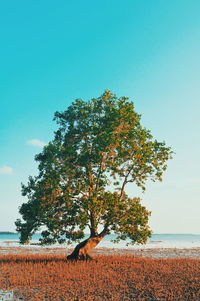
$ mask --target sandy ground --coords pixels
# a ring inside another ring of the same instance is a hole
[[[92,253],[94,256],[97,255],[130,255],[146,257],[155,258],[195,258],[200,259],[200,248],[187,248],[183,249],[171,248],[163,248],[141,249],[128,249],[108,248],[95,248]],[[26,255],[33,254],[44,254],[67,255],[73,250],[68,248],[59,248],[31,247],[25,246],[27,247],[22,247],[0,246],[0,255],[7,255],[28,254]]]

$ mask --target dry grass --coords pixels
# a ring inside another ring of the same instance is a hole
[[[150,301],[157,300],[181,300],[195,301],[200,300],[200,260],[194,259],[154,259],[120,255],[110,256],[99,256],[97,262],[66,262],[64,255],[0,255],[0,289],[13,290],[15,294],[22,297],[22,300],[33,301],[40,300],[40,301],[47,300],[58,301],[65,300],[69,301],[94,300],[111,300],[115,301],[142,300]]]

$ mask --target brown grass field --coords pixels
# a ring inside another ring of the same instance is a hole
[[[110,300],[116,301],[141,300],[149,301],[158,300],[181,300],[196,301],[200,300],[200,260],[187,258],[177,259],[159,259],[145,258],[127,255],[118,255],[98,256],[97,261],[87,262],[67,262],[64,255],[40,255],[36,254],[28,255],[0,255],[0,290],[8,290],[14,292],[15,296],[22,297],[14,300],[41,301],[46,300],[59,301],[70,300],[68,301],[95,300],[93,301]]]

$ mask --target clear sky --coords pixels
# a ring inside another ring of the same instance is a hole
[[[176,154],[170,163],[162,183],[148,183],[146,192],[142,197],[146,206],[152,211],[150,225],[155,233],[200,233],[200,120],[200,0],[167,0],[127,0],[123,1],[115,0],[79,0],[75,1],[61,0],[55,1],[23,0],[10,0],[0,2],[0,109],[0,231],[15,230],[14,220],[19,217],[18,208],[24,200],[21,195],[21,182],[26,183],[29,175],[36,175],[37,167],[33,157],[42,150],[42,146],[53,138],[53,130],[57,127],[52,120],[55,111],[63,110],[76,98],[88,99],[100,96],[106,88],[120,96],[128,96],[135,104],[136,111],[142,114],[142,124],[150,129],[154,137],[172,147]],[[132,197],[140,194],[135,187],[127,187]]]

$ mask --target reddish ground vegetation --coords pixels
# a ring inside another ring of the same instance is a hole
[[[58,301],[65,300],[74,301],[91,300],[96,301],[111,300],[115,301],[142,300],[148,301],[159,300],[181,300],[195,301],[200,300],[200,260],[194,259],[154,259],[120,255],[110,256],[99,256],[97,261],[87,262],[67,262],[63,255],[0,255],[0,290],[8,290],[13,291],[16,296],[21,296],[21,300],[33,301],[40,300],[40,301],[47,300]]]

